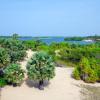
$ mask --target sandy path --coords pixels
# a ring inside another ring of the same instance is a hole
[[[73,70],[73,68],[64,68],[56,67],[56,74],[55,78],[51,80],[49,85],[42,91],[39,90],[39,89],[32,86],[31,87],[26,84],[26,82],[25,82],[20,86],[22,87],[15,87],[15,88],[11,86],[6,86],[6,87],[2,89],[2,93],[1,100],[80,100],[80,88],[75,85],[80,83],[80,81],[77,81],[71,78],[71,74]],[[28,56],[22,63],[21,61],[21,64],[23,69],[27,69],[25,67],[27,63],[28,59],[30,59],[33,53],[30,49],[28,52],[27,50]]]
[[[25,61],[20,62],[21,66],[24,70],[26,70],[26,66],[28,61],[32,56],[35,52],[33,52],[30,50],[27,51],[27,57],[23,60]]]
[[[5,87],[2,91],[2,95],[1,97],[2,99],[0,100],[80,100],[80,94],[79,92],[80,88],[74,85],[73,80],[71,80],[70,75],[70,74],[72,71],[72,69],[68,68],[56,68],[56,77],[50,81],[50,85],[49,85],[46,87],[45,88],[43,91],[41,91],[36,88],[27,86],[25,82],[23,83],[21,87],[14,87],[16,88],[9,86]]]

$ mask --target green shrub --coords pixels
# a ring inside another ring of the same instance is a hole
[[[23,59],[26,55],[26,51],[25,53],[26,48],[23,42],[23,41],[18,40],[17,38],[17,34],[14,34],[12,38],[7,39],[3,39],[0,43],[0,46],[5,48],[6,50],[6,52],[8,52],[9,56],[10,59],[11,57],[11,64],[12,62],[16,62],[22,60],[23,60]],[[0,51],[1,51],[1,50],[0,49]],[[3,53],[2,52],[2,54],[3,54]],[[4,55],[3,56],[4,58]],[[6,54],[6,53],[5,53],[5,54]]]
[[[0,48],[0,68],[4,68],[6,66],[10,63],[10,58],[7,51],[3,48]]]
[[[4,69],[5,77],[6,81],[9,83],[16,84],[17,85],[21,84],[22,80],[23,82],[24,74],[24,70],[22,70],[19,64],[11,64]]]
[[[11,52],[10,50],[9,54],[11,59],[11,62],[15,62],[23,60],[26,55],[26,51],[24,50],[20,50],[22,51],[13,51]]]
[[[94,70],[97,75],[98,78],[97,81],[100,82],[100,66],[98,64]]]
[[[86,57],[83,57],[80,62],[79,65],[79,67],[77,67],[74,69],[73,76],[75,79],[81,79],[86,82],[89,83],[95,83],[95,82],[100,80],[100,66],[99,68],[95,60],[93,59],[88,60]]]
[[[77,79],[75,80],[80,80],[81,78],[80,77],[80,73],[78,67],[76,67],[73,72],[73,78]]]
[[[86,78],[85,82],[90,83],[95,83],[98,79],[97,73],[93,70],[92,69],[90,74],[89,77]]]
[[[26,49],[24,43],[21,41],[17,39],[9,38],[11,39],[4,39],[2,44],[1,42],[1,46],[12,51],[25,50]]]
[[[55,70],[54,63],[51,57],[51,55],[50,57],[47,53],[43,52],[38,52],[34,55],[33,55],[32,59],[28,62],[27,68],[28,72],[28,76],[31,80],[35,80],[39,81],[39,86],[40,88],[43,84],[43,81],[46,80],[48,80],[54,77],[55,75]]]

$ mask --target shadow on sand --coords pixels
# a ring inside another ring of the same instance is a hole
[[[31,88],[34,87],[35,88],[39,88],[39,81],[37,81],[26,79],[26,85]],[[45,87],[49,86],[50,82],[47,80],[45,80],[43,84],[44,88]]]

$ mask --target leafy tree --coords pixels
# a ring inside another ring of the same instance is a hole
[[[53,61],[51,55],[50,57],[47,53],[40,51],[42,52],[38,52],[34,55],[33,56],[31,60],[29,61],[27,66],[28,74],[29,78],[33,80],[38,80],[39,82],[39,89],[43,89],[43,82],[44,80],[48,80],[54,77],[55,75],[55,69]]]
[[[20,65],[18,64],[11,64],[5,68],[4,71],[5,75],[5,79],[8,83],[12,83],[14,85],[20,85],[23,80],[24,76],[24,73],[25,71],[21,69]]]

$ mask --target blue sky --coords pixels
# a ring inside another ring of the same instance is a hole
[[[100,35],[100,0],[0,0],[0,35],[10,35],[13,33],[18,33],[19,35],[30,36],[78,36],[93,35],[95,34]]]

